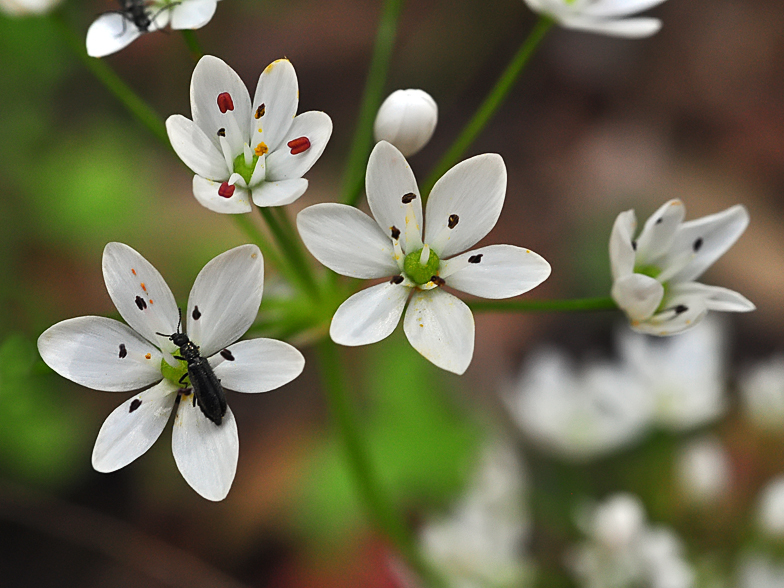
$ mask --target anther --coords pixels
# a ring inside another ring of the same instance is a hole
[[[127,355],[127,350],[125,344],[121,343],[119,346],[119,358],[122,359],[126,357]]]
[[[129,413],[131,413],[138,409],[142,403],[141,399],[135,398],[131,403],[129,407]]]
[[[416,194],[412,192],[410,192],[403,195],[402,199],[402,203],[404,204],[408,204],[414,200],[416,199]]]
[[[631,244],[632,246],[632,248],[635,252],[637,249],[637,242],[636,240],[632,240]]]
[[[682,304],[680,304],[673,309],[676,314],[676,315],[680,315],[688,310],[688,307]]]
[[[227,183],[229,182],[223,182],[218,190],[218,195],[225,198],[229,198],[232,197],[235,191],[235,186]]]
[[[398,240],[400,237],[401,232],[400,231],[396,226],[392,226],[390,229],[391,233],[391,236],[393,240]]]
[[[391,284],[398,285],[402,283],[403,283],[404,279],[402,275],[397,275],[393,277],[392,277],[390,281]]]
[[[265,105],[263,102],[256,110],[255,115],[254,115],[256,119],[259,119],[264,116],[265,112]]]
[[[225,359],[229,361],[233,361],[236,359],[235,358],[231,352],[227,349],[224,349],[220,351],[220,355]]]
[[[192,317],[194,320],[198,320],[201,316],[201,312],[199,311],[198,306],[194,306],[194,308],[192,312]]]
[[[473,264],[477,264],[480,263],[483,256],[483,254],[478,254],[471,256],[468,258],[468,262]]]
[[[663,221],[663,217],[659,217],[655,222],[657,225],[662,223]]]
[[[308,138],[303,136],[292,140],[287,143],[287,145],[291,150],[291,155],[296,155],[304,152],[310,148],[311,144]]]
[[[451,214],[448,219],[448,228],[450,229],[454,229],[457,225],[459,221],[459,216],[456,214]]]
[[[693,249],[695,253],[699,251],[703,244],[703,237],[698,237],[693,244]]]
[[[217,136],[221,137],[225,137],[226,136],[226,132],[225,128],[220,128],[217,132]]]
[[[254,150],[255,155],[259,156],[265,155],[269,151],[268,147],[265,142],[260,142],[256,147]]]
[[[234,106],[233,101],[230,94],[227,92],[223,92],[218,95],[217,100],[217,104],[221,112],[225,114],[228,111],[234,111]]]
[[[141,297],[140,296],[136,296],[135,301],[136,304],[139,309],[140,310],[144,310],[147,308],[147,304],[145,300]]]
[[[434,275],[435,276],[431,276],[430,281],[434,283],[435,285],[440,286],[444,286],[446,283],[444,279],[438,276]]]

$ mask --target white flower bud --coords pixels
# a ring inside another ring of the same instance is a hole
[[[413,155],[423,148],[428,142],[432,136],[437,122],[438,112],[437,105],[431,96],[422,90],[414,89],[394,91],[382,104],[375,119],[374,132],[376,141],[385,140],[395,146],[406,157]]]
[[[62,0],[0,0],[0,11],[12,16],[42,15],[54,9]]]
[[[771,537],[780,539],[784,537],[784,476],[780,475],[767,484],[761,493],[757,510],[757,516],[758,524],[764,533]]]

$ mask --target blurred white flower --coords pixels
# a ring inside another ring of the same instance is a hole
[[[705,505],[712,504],[726,494],[731,485],[731,466],[728,454],[719,440],[711,436],[707,436],[690,442],[681,450],[676,463],[676,477],[679,485],[684,494],[696,504]]]
[[[648,429],[653,409],[651,399],[638,378],[621,364],[589,363],[577,370],[560,351],[550,349],[533,355],[525,364],[515,388],[505,399],[512,417],[527,435],[547,450],[576,461],[586,461],[630,445]]]
[[[784,564],[774,560],[767,556],[756,554],[750,554],[743,557],[738,566],[736,577],[736,588],[784,588]]]
[[[651,8],[661,4],[665,0],[525,0],[531,10],[550,17],[563,27],[614,36],[633,38],[647,37],[657,32],[661,27],[661,21],[655,18],[645,17],[629,18],[629,16]]]
[[[669,528],[646,525],[643,505],[637,497],[629,494],[616,494],[594,508],[592,512],[582,514],[578,523],[590,539],[571,552],[567,559],[567,563],[577,579],[580,586],[587,588],[689,588],[694,585],[695,573],[684,557],[681,541]]]
[[[777,355],[744,371],[739,378],[739,386],[744,413],[758,428],[769,430],[779,430],[784,429],[784,356]]]
[[[757,523],[762,532],[771,538],[780,539],[784,539],[784,475],[780,475],[769,482],[763,489],[758,500],[757,513]]]
[[[19,16],[42,15],[47,13],[57,7],[63,0],[0,0],[0,11],[12,16]]]
[[[436,127],[438,116],[437,104],[429,94],[419,89],[396,90],[386,98],[379,109],[374,124],[374,133],[376,142],[384,140],[395,146],[405,157],[409,157],[420,151],[430,140]]]
[[[496,588],[510,588],[526,585],[524,581],[531,573],[530,565],[524,557],[524,544],[530,532],[530,520],[525,501],[526,482],[524,470],[512,448],[499,442],[484,447],[479,466],[466,493],[448,516],[428,521],[421,529],[420,540],[424,555],[447,580],[451,588],[483,588],[490,585]]]
[[[735,312],[747,312],[755,309],[754,305],[739,293],[721,287],[705,285],[694,281],[735,243],[748,225],[749,217],[745,207],[736,205],[722,212],[684,223],[685,210],[680,200],[670,200],[649,218],[639,236],[635,240],[636,218],[633,210],[623,212],[617,217],[612,230],[609,247],[613,284],[611,293],[618,306],[626,312],[633,330],[656,335],[669,335],[681,332],[695,325],[703,319],[709,310]]]
[[[142,0],[119,0],[120,7],[118,11],[107,12],[99,16],[88,29],[86,41],[87,54],[93,57],[104,57],[125,47],[142,34],[162,29],[168,24],[175,30],[202,28],[210,21],[215,12],[218,0],[156,0],[149,2]],[[0,0],[4,2],[13,0]]]
[[[621,357],[627,362],[628,366],[640,379],[653,401],[655,421],[661,426],[677,431],[682,431],[697,427],[713,421],[722,415],[727,407],[725,373],[725,335],[723,325],[717,320],[709,320],[679,337],[660,339],[632,332],[627,329],[619,329],[616,335]]]

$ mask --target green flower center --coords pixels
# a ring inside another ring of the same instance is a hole
[[[191,386],[189,379],[187,377],[187,362],[184,360],[175,360],[179,364],[175,367],[171,366],[163,357],[161,362],[161,372],[165,379],[170,381],[180,388],[185,388]]]
[[[661,274],[661,269],[655,266],[651,265],[645,266],[636,266],[634,269],[634,273],[642,274],[655,279]]]
[[[420,262],[422,253],[422,249],[407,254],[404,261],[404,271],[410,280],[419,285],[427,284],[433,276],[437,275],[441,261],[431,248],[429,258],[424,266]]]
[[[250,165],[246,164],[244,153],[240,153],[233,161],[233,166],[234,172],[240,174],[245,181],[246,185],[250,186],[252,175],[259,157],[258,155],[253,155]]]

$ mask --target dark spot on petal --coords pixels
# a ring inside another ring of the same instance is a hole
[[[266,109],[265,110],[265,105],[263,102],[256,110],[255,115],[254,115],[256,119],[259,119],[264,116]]]
[[[136,296],[135,301],[136,304],[139,309],[140,310],[144,310],[147,308],[147,304],[145,300],[141,297],[140,296]]]
[[[432,275],[430,281],[437,285],[438,286],[444,286],[446,283],[444,279],[438,276],[434,275],[433,277]]]
[[[125,344],[121,343],[119,346],[119,358],[122,359],[126,357],[127,355],[127,350]]]
[[[194,308],[192,312],[192,317],[194,320],[198,320],[202,315],[198,308],[198,306],[194,306]]]
[[[225,137],[226,135],[226,133],[225,128],[220,128],[217,132],[217,136],[221,137]]]
[[[407,204],[411,202],[416,199],[416,194],[412,193],[414,192],[410,192],[405,194],[402,198],[402,202],[403,204]]]
[[[231,352],[227,349],[224,349],[220,351],[220,355],[225,359],[229,361],[233,361],[236,359],[235,358]]]
[[[397,227],[393,226],[390,228],[391,234],[391,236],[393,240],[398,240],[400,237],[401,232],[400,231]]]
[[[217,98],[217,103],[221,113],[225,113],[228,111],[234,111],[234,106],[233,101],[231,96],[228,92],[224,92],[219,94]]]
[[[703,237],[698,237],[693,244],[693,248],[694,252],[695,252],[699,251],[703,244]]]
[[[638,250],[637,249],[637,242],[636,240],[632,240],[631,244],[634,251]]]
[[[399,284],[403,283],[404,279],[402,275],[398,275],[393,277],[392,277],[390,281],[391,284],[399,285]]]
[[[468,257],[468,262],[474,264],[479,264],[483,256],[483,254],[477,254],[472,256]]]
[[[657,225],[663,222],[663,217],[659,217],[655,222]]]
[[[138,409],[141,406],[142,402],[140,399],[136,398],[131,403],[129,409],[129,413],[131,413]]]
[[[308,138],[303,136],[303,137],[296,138],[288,142],[287,145],[290,149],[291,155],[296,155],[305,152],[312,146]]]
[[[681,304],[677,306],[673,309],[677,316],[689,310],[687,306]]]
[[[223,182],[218,190],[218,195],[225,198],[229,198],[232,197],[235,191],[235,186],[227,183],[229,182]]]

